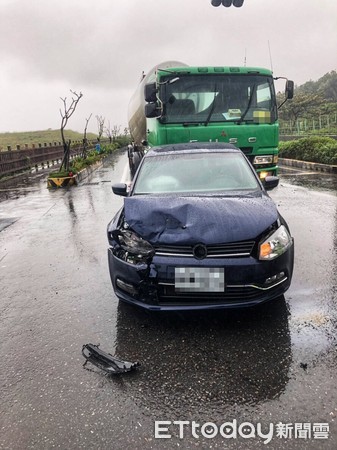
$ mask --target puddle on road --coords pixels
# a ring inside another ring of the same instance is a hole
[[[337,194],[337,175],[335,174],[320,172],[300,171],[296,169],[285,167],[281,167],[279,171],[280,178],[290,184],[296,185],[310,189],[329,191]]]
[[[310,301],[305,293],[292,295],[293,300],[291,310],[291,315],[289,319],[289,326],[291,334],[292,350],[294,360],[305,364],[309,369],[331,358],[336,351],[337,339],[336,327],[337,323],[337,298],[335,288],[317,290],[310,295],[311,299]]]
[[[2,231],[9,226],[16,222],[19,219],[14,217],[15,218],[0,218],[0,232]]]
[[[38,192],[45,188],[47,172],[35,174],[25,174],[0,182],[0,202],[8,200],[14,200],[20,197],[26,196],[34,192]]]

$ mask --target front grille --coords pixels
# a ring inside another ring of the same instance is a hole
[[[237,257],[250,256],[252,252],[255,242],[253,241],[240,241],[242,242],[226,243],[228,244],[210,245],[206,246],[207,250],[207,258],[216,258]],[[193,257],[193,247],[195,246],[189,245],[180,246],[170,245],[162,245],[155,248],[155,254],[158,256],[172,256]]]
[[[179,299],[185,302],[189,303],[189,302],[193,303],[198,300],[198,299],[204,303],[206,297],[210,303],[213,303],[217,300],[229,300],[233,301],[240,300],[252,300],[261,296],[261,291],[257,289],[250,286],[246,287],[241,286],[237,287],[228,287],[227,285],[225,292],[211,292],[207,293],[203,292],[183,293],[176,293],[174,285],[170,284],[163,284],[163,285],[159,283],[158,287],[159,291],[158,290],[159,297],[161,301],[173,301]]]
[[[276,285],[266,292],[250,285],[245,286],[241,285],[236,286],[232,285],[231,286],[227,285],[224,292],[214,292],[206,293],[202,292],[184,293],[176,293],[174,285],[170,283],[158,283],[158,291],[159,305],[163,306],[166,305],[203,305],[221,303],[240,303],[249,302],[269,296],[280,295],[283,293],[284,289],[282,285],[283,283]]]

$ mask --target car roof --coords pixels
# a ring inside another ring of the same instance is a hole
[[[209,151],[216,152],[230,152],[241,153],[241,150],[233,145],[228,143],[208,142],[195,142],[191,143],[173,144],[153,147],[146,153],[145,157],[151,156],[155,156],[159,154],[169,154],[178,152],[181,153],[186,153],[205,152]]]

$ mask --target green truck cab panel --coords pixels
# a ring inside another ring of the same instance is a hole
[[[268,155],[277,155],[278,151],[278,124],[236,124],[232,123],[216,124],[209,123],[207,127],[201,124],[184,126],[180,124],[162,124],[156,119],[149,120],[148,139],[149,146],[161,145],[178,143],[199,142],[224,142],[231,143],[242,150],[253,164],[255,156]],[[255,165],[258,172],[264,169],[263,165]],[[269,168],[274,174],[278,168],[274,166]]]

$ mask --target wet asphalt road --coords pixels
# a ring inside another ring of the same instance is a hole
[[[285,297],[254,309],[207,313],[151,314],[120,304],[113,293],[108,272],[106,226],[124,200],[111,193],[111,183],[120,181],[126,164],[126,155],[115,156],[81,185],[69,190],[47,191],[44,174],[28,182],[22,179],[20,189],[0,185],[0,357],[1,364],[0,449],[105,449],[218,448],[241,449],[269,448],[274,449],[337,449],[337,391],[336,387],[337,317],[337,179],[333,175],[304,173],[297,170],[282,169],[280,186],[270,194],[290,226],[296,245],[295,269],[292,285]],[[184,426],[184,438],[179,438],[179,425],[167,425],[171,439],[154,439],[154,420],[198,422],[200,426],[209,421],[219,426],[225,422],[261,424],[265,433],[273,423],[275,430],[271,442],[265,445],[260,437],[226,439],[219,434],[213,438],[193,436],[190,425]],[[110,378],[94,367],[83,369],[82,344],[101,343],[101,348],[124,359],[141,362],[141,367],[134,373]],[[329,439],[305,438],[281,438],[276,436],[276,425],[280,422],[287,424],[329,423]]]

